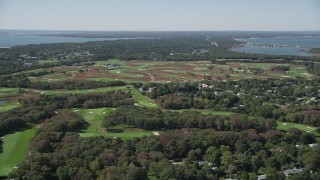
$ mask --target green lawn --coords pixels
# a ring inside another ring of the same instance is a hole
[[[110,87],[102,88],[92,89],[76,90],[44,90],[40,91],[42,92],[46,95],[64,94],[83,94],[90,93],[105,92],[109,92],[119,90],[127,90],[126,86],[117,86],[115,87]]]
[[[13,134],[6,135],[3,140],[3,153],[0,154],[0,176],[7,176],[14,167],[24,159],[28,152],[29,145],[30,141],[34,136],[37,130],[36,128],[32,128],[21,132],[17,132]]]
[[[17,95],[19,91],[19,88],[4,88],[0,87],[0,101],[1,99],[1,98],[9,96]]]
[[[302,131],[308,132],[314,134],[318,136],[320,136],[320,134],[316,132],[317,128],[315,127],[304,124],[294,123],[284,122],[278,121],[277,124],[278,124],[277,129],[280,130],[284,130],[286,131],[291,128],[296,128]]]
[[[43,64],[47,64],[56,63],[60,62],[57,60],[38,60],[37,62],[42,65]]]
[[[80,114],[85,120],[85,121],[89,123],[89,127],[85,130],[79,133],[81,137],[90,137],[101,136],[114,138],[129,139],[135,138],[138,137],[149,136],[153,134],[151,131],[147,131],[140,129],[135,128],[119,127],[120,128],[124,130],[124,132],[118,133],[112,133],[106,132],[104,128],[101,127],[102,120],[103,120],[106,115],[112,111],[112,108],[99,108],[97,109],[73,109],[73,111]]]
[[[230,116],[236,114],[236,113],[225,111],[215,111],[204,109],[205,110],[197,109],[183,109],[179,110],[170,110],[168,111],[181,112],[192,110],[200,112],[205,115],[210,115],[225,116]]]
[[[2,104],[0,104],[0,112],[8,111],[19,106],[19,105],[18,101],[8,101]]]
[[[135,88],[131,86],[131,92],[135,102],[136,102],[141,105],[145,107],[152,108],[156,108],[158,107],[156,103],[152,100],[148,98],[148,97],[141,94],[138,89]]]

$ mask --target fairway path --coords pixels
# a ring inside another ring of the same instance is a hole
[[[151,82],[155,82],[155,80],[154,76],[150,73],[145,73],[148,74],[151,80]]]

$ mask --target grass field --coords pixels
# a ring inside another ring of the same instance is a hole
[[[0,87],[0,100],[3,100],[1,99],[7,97],[11,96],[14,96],[19,94],[19,88],[6,88]]]
[[[106,115],[112,111],[112,108],[99,108],[97,109],[73,109],[74,112],[78,113],[89,123],[89,127],[85,130],[79,133],[81,137],[90,137],[101,136],[114,138],[129,139],[135,138],[138,137],[149,136],[153,134],[153,132],[135,128],[122,127],[118,127],[124,130],[124,132],[118,133],[112,133],[106,132],[104,128],[101,127],[102,120],[103,120]]]
[[[28,152],[29,143],[30,141],[34,136],[37,130],[36,128],[32,128],[21,132],[17,132],[13,134],[6,135],[3,140],[4,144],[3,145],[3,153],[0,154],[0,176],[5,176],[9,174],[12,169],[13,168],[20,162],[24,159]]]
[[[42,76],[30,79],[32,81],[59,81],[69,79],[102,81],[119,80],[130,82],[184,82],[188,81],[191,82],[200,80],[209,75],[214,80],[235,80],[253,78],[259,79],[276,78],[295,78],[299,76],[310,79],[314,77],[311,74],[307,73],[305,66],[299,65],[281,64],[281,65],[290,66],[290,72],[272,71],[272,68],[279,65],[274,63],[253,63],[229,62],[225,65],[212,64],[210,61],[183,61],[179,62],[165,61],[123,61],[115,59],[111,60],[101,61],[95,61],[95,65],[91,66],[65,66],[43,69],[40,70],[53,70],[55,73]],[[107,70],[107,64],[120,64],[120,68],[113,70]],[[259,73],[255,72],[257,68],[264,70]],[[84,72],[79,72],[81,68]]]
[[[146,96],[142,95],[137,89],[131,86],[131,92],[135,102],[136,102],[141,105],[145,107],[152,108],[157,108],[158,106],[154,101],[150,99]]]
[[[18,101],[14,100],[10,101],[6,101],[5,103],[0,104],[0,112],[8,111],[19,106],[19,105]]]
[[[284,122],[278,121],[277,124],[278,124],[277,129],[280,130],[284,130],[286,131],[291,128],[296,128],[302,131],[308,132],[317,135],[315,136],[320,136],[320,134],[316,132],[317,128],[315,127],[303,124],[294,123]]]
[[[236,113],[225,111],[218,111],[206,110],[192,109],[195,111],[201,112],[202,114],[206,115],[210,115],[225,116],[230,116],[236,114]],[[179,110],[168,110],[170,111],[179,112],[190,111],[190,109],[183,109]]]

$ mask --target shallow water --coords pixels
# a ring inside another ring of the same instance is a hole
[[[260,38],[238,39],[235,40],[247,43],[242,47],[238,47],[231,49],[234,51],[250,53],[264,54],[285,55],[308,56],[312,56],[312,54],[306,52],[312,48],[320,48],[320,36],[287,36],[286,37],[282,37]]]

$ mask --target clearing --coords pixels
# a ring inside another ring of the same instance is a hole
[[[130,139],[140,137],[153,135],[153,131],[146,131],[141,129],[122,126],[116,127],[123,130],[123,132],[118,133],[114,133],[106,132],[104,128],[101,127],[102,121],[107,114],[111,112],[113,108],[98,108],[96,109],[73,109],[73,112],[79,113],[85,120],[85,121],[89,123],[89,127],[85,130],[79,133],[81,137],[90,137],[101,136],[113,138]]]

